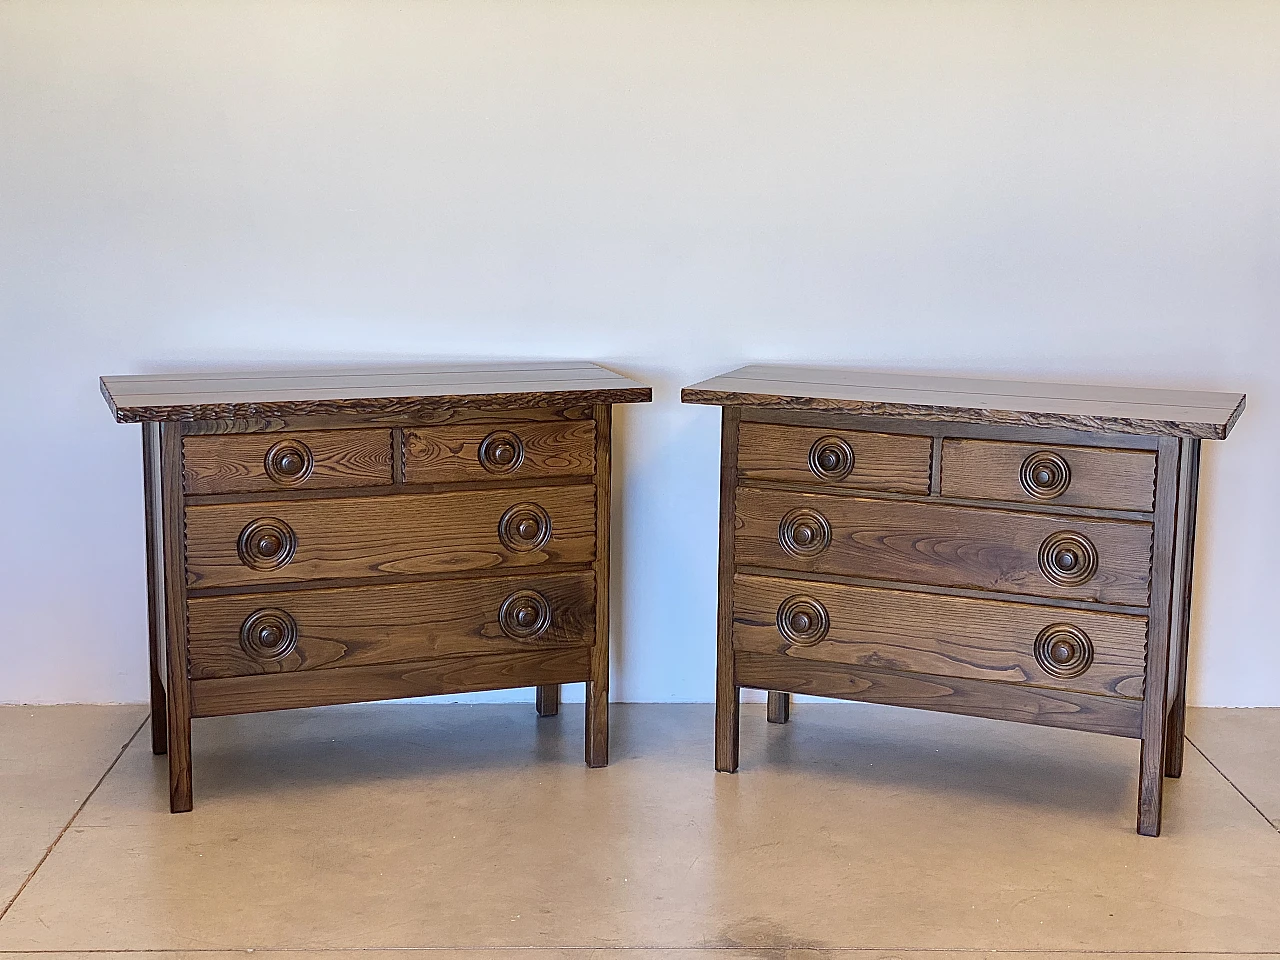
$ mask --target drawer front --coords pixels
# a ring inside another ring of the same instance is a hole
[[[738,474],[741,478],[924,495],[929,492],[932,440],[925,436],[897,435],[747,422],[741,422],[739,436]]]
[[[1051,504],[1150,512],[1154,510],[1155,454],[1150,452],[960,439],[948,439],[944,441],[941,468],[941,493],[948,497]]]
[[[833,584],[741,575],[734,578],[734,650],[937,676],[1027,684],[1055,689],[1140,699],[1143,693],[1147,620],[1141,617]]]
[[[984,508],[740,488],[737,494],[735,553],[737,564],[885,580],[1139,606],[1148,604],[1152,546],[1152,526],[1145,522],[1057,517]]]
[[[362,578],[392,575],[500,570],[554,563],[585,564],[595,560],[595,494],[593,486],[575,486],[248,503],[193,505],[186,509],[187,584],[193,588],[246,586],[330,578]]]
[[[593,420],[543,422],[481,423],[406,429],[404,441],[404,472],[406,483],[422,483],[498,479],[524,480],[563,476],[592,476],[595,468],[595,425]]]
[[[592,645],[595,638],[594,576],[586,572],[547,576],[523,576],[322,589],[192,599],[189,604],[189,670],[193,680],[405,662],[460,655],[477,655]]]
[[[318,489],[378,485],[392,483],[392,447],[390,430],[351,430],[187,436],[183,440],[183,487],[187,494],[257,493],[293,489]]]

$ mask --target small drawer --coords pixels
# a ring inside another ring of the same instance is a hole
[[[930,437],[814,428],[742,421],[739,429],[738,478],[925,495],[929,493],[932,441]]]
[[[383,485],[392,483],[392,450],[390,430],[357,429],[284,433],[255,433],[189,436],[183,438],[183,481],[186,494],[260,493],[292,489],[316,489]]]
[[[1148,603],[1152,552],[1152,526],[1148,522],[1079,518],[933,503],[822,495],[743,487],[737,491],[734,559],[741,565],[911,583],[1146,607]]]
[[[366,497],[191,505],[186,510],[187,583],[192,588],[253,586],[257,584],[473,571],[496,571],[550,564],[588,564],[595,559],[595,490],[591,484],[509,490],[383,495]]]
[[[1143,617],[767,577],[738,575],[734,581],[734,650],[953,678],[969,678],[1136,699],[1143,697],[1147,619]]]
[[[406,429],[404,436],[404,475],[406,483],[424,483],[502,479],[526,480],[565,476],[591,476],[595,468],[595,425],[593,419],[538,422],[515,422],[508,424],[479,423]]]
[[[1068,446],[1054,446],[967,439],[944,440],[941,470],[941,493],[947,497],[1052,504],[1146,512],[1154,510],[1155,456],[1152,452]]]
[[[192,680],[418,661],[439,657],[477,655],[591,645],[594,641],[595,619],[594,576],[586,572],[548,576],[487,578],[280,592],[194,599],[189,604],[189,669]]]

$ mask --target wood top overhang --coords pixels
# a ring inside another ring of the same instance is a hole
[[[841,412],[900,419],[1074,429],[1092,432],[1174,436],[1205,439],[1225,439],[1243,411],[1246,397],[1242,394],[907,375],[798,366],[750,365],[684,388],[681,396],[684,403]]]
[[[101,391],[118,422],[222,420],[352,414],[393,416],[457,407],[505,409],[644,402],[652,400],[651,388],[588,361],[526,362],[457,363],[390,367],[301,369],[284,371],[202,372],[101,378]]]

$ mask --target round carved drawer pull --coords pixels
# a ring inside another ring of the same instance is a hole
[[[801,559],[811,557],[821,553],[831,544],[831,529],[828,521],[821,513],[807,508],[798,508],[787,513],[780,522],[778,535],[779,543],[788,554]]]
[[[536,503],[521,503],[513,506],[504,513],[498,524],[498,533],[501,543],[509,550],[516,552],[530,552],[545,546],[551,536],[551,519],[545,510]]]
[[[855,460],[853,451],[848,442],[838,436],[826,436],[815,441],[810,450],[808,460],[811,471],[820,479],[834,481],[843,480],[853,469]]]
[[[264,459],[264,466],[267,474],[275,483],[283,485],[297,485],[308,479],[314,468],[314,457],[309,447],[300,440],[289,438],[277,442],[269,448]]]
[[[286,657],[295,649],[297,641],[297,625],[292,616],[285,611],[277,608],[265,608],[256,611],[244,620],[240,633],[240,645],[246,654],[260,661],[277,661]]]
[[[248,567],[259,570],[273,570],[284,566],[292,560],[297,547],[297,537],[292,528],[282,520],[268,517],[256,519],[244,527],[238,539],[237,549],[241,562]]]
[[[508,596],[501,606],[499,613],[499,625],[505,635],[514,640],[525,641],[538,638],[547,631],[551,623],[551,607],[545,597],[533,590],[520,590]]]
[[[519,467],[524,460],[524,447],[519,437],[508,431],[495,431],[486,436],[479,448],[478,457],[482,466],[491,473],[508,473]]]
[[[829,619],[827,611],[820,601],[814,598],[800,595],[796,595],[786,599],[779,607],[777,615],[777,627],[781,635],[792,644],[811,645],[820,642],[827,634],[829,627]]]
[[[1029,496],[1042,500],[1052,500],[1062,495],[1068,488],[1071,478],[1070,467],[1062,457],[1052,451],[1039,451],[1029,455],[1023,460],[1020,470],[1020,484]]]
[[[1037,637],[1034,650],[1036,660],[1046,673],[1059,678],[1073,678],[1081,675],[1092,665],[1094,653],[1091,641],[1085,632],[1071,624],[1059,623],[1045,627]]]
[[[1098,555],[1093,543],[1083,535],[1069,531],[1061,531],[1050,536],[1042,543],[1039,553],[1039,566],[1044,576],[1051,581],[1062,586],[1078,586],[1088,581],[1096,574],[1098,566]]]

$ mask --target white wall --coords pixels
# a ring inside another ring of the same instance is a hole
[[[1249,409],[1229,442],[1206,445],[1194,622],[1193,703],[1280,704],[1274,584],[1280,574],[1277,422],[1280,251],[1280,2],[881,0],[456,0],[449,2],[10,0],[0,4],[0,505],[0,701],[134,701],[145,698],[145,627],[138,427],[115,426],[97,392],[97,376],[182,368],[494,356],[594,358],[655,385],[655,404],[619,413],[615,697],[627,700],[709,700],[713,687],[718,410],[679,405],[678,387],[749,360],[807,361],[875,368],[1248,391]]]

